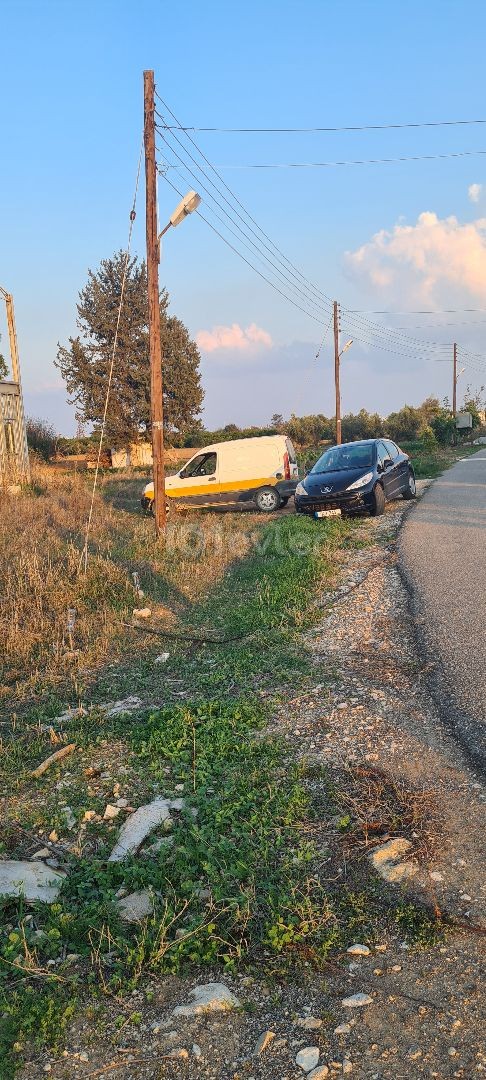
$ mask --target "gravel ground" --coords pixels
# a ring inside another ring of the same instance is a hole
[[[434,692],[442,711],[468,751],[485,769],[486,763],[486,672],[484,637],[486,581],[486,452],[483,448],[478,454],[460,461],[437,480],[408,519],[401,536],[400,553],[402,565],[413,590],[415,612],[424,646],[434,653],[437,665]]]
[[[306,639],[313,656],[315,687],[306,695],[287,703],[275,720],[275,729],[285,734],[298,755],[329,768],[338,785],[356,765],[377,769],[417,791],[427,790],[433,800],[436,841],[409,887],[416,895],[436,904],[456,925],[443,944],[418,951],[407,948],[397,935],[375,942],[366,956],[338,956],[322,975],[309,969],[308,977],[276,988],[258,976],[223,980],[242,1002],[242,1010],[192,1019],[171,1016],[174,1006],[185,1002],[197,980],[163,979],[150,982],[150,1003],[145,992],[135,992],[130,1003],[101,1005],[99,1016],[83,1020],[69,1034],[64,1057],[44,1056],[41,1062],[29,1062],[20,1075],[25,1080],[49,1074],[55,1078],[113,1076],[124,1080],[173,1077],[194,1080],[297,1080],[349,1075],[372,1080],[407,1080],[411,1077],[472,1077],[486,1071],[484,965],[484,933],[486,929],[484,865],[486,789],[441,720],[429,690],[431,664],[417,646],[416,629],[408,593],[396,565],[396,536],[407,506],[396,503],[382,520],[362,523],[371,545],[345,556],[337,590],[321,596],[322,620]],[[296,1062],[296,1054],[306,1046],[318,1048],[320,1072],[306,1074]],[[354,1008],[343,1004],[343,999],[358,993],[369,995],[370,1003]],[[267,1030],[275,1035],[261,1054],[255,1054],[257,1039]],[[110,1043],[120,1016],[126,1021],[117,1049]],[[129,1016],[138,1011],[143,1019],[131,1024]],[[222,979],[221,973],[206,974],[203,980]]]

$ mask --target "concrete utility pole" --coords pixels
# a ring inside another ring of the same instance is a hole
[[[342,441],[341,430],[341,407],[340,384],[340,363],[339,340],[339,307],[338,302],[334,301],[333,306],[334,334],[334,349],[335,371],[335,402],[336,424],[336,444],[340,445]]]
[[[154,503],[155,528],[157,538],[165,531],[166,523],[165,476],[164,461],[162,355],[160,333],[160,313],[158,269],[159,261],[159,246],[157,232],[157,178],[155,148],[155,84],[153,71],[144,71],[144,135],[146,190],[146,240],[147,262],[149,328],[149,343],[151,374],[151,414],[153,461]]]
[[[453,385],[452,408],[453,415],[455,418],[457,411],[457,383],[458,379],[457,370],[457,344],[458,343],[454,342],[453,349]]]

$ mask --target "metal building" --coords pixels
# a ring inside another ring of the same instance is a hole
[[[7,487],[25,482],[29,479],[29,463],[24,419],[20,389],[18,384],[13,382],[0,382],[0,487]]]
[[[0,295],[5,299],[6,307],[13,380],[0,382],[0,488],[15,486],[30,479],[30,472],[25,421],[23,405],[16,331],[12,296],[0,286]]]

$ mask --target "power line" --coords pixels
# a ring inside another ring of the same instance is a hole
[[[287,301],[307,315],[319,324],[324,326],[324,321],[319,319],[289,297],[257,268],[228,240],[204,215],[199,209],[195,212],[222,241],[263,279],[268,284]],[[171,188],[182,198],[182,194],[165,175],[164,178]]]
[[[404,310],[382,309],[378,310],[352,309],[347,310],[357,314],[402,315],[414,314],[415,315],[432,315],[457,313],[461,314],[466,313],[486,313],[486,309],[474,308],[465,308],[461,309],[428,309]]]
[[[257,258],[271,269],[271,272],[278,275],[281,280],[306,303],[322,310],[322,302],[308,295],[307,291],[281,270],[257,245],[229,212],[225,210],[204,183],[200,183],[200,177],[186,163],[173,147],[164,139],[168,147],[186,171],[207,194],[210,200],[221,210],[223,215],[235,225],[237,231],[227,224],[223,217],[209,205],[209,210],[226,229],[248,250],[254,249]],[[179,166],[174,166],[179,174],[185,179]],[[246,239],[241,240],[238,233]]]
[[[486,156],[486,150],[480,149],[446,153],[415,155],[407,155],[387,158],[371,159],[342,160],[318,162],[249,163],[219,164],[213,167],[220,170],[260,170],[283,169],[307,169],[375,165],[438,160],[453,159],[476,156]],[[206,171],[204,166],[199,167]]]
[[[183,132],[204,133],[267,134],[320,133],[347,132],[413,129],[458,126],[481,125],[486,124],[486,119],[467,119],[465,120],[455,120],[420,122],[412,122],[381,124],[350,125],[344,126],[308,127],[244,127],[240,128],[230,127],[199,127],[178,125],[174,127],[167,126],[171,130],[179,130]]]
[[[322,291],[305,277],[299,269],[291,262],[258,224],[252,216],[247,210],[229,186],[223,179],[192,137],[186,133],[186,137],[214,174],[237,205],[243,212],[245,216],[258,230],[258,231],[273,248],[274,253],[278,254],[293,271],[298,275],[302,282],[316,290],[325,299],[331,303],[331,299],[321,292]],[[180,124],[176,116],[158,92],[156,90],[156,96],[163,106],[180,127]],[[156,110],[158,117],[164,121],[164,117]]]
[[[309,305],[320,312],[331,304],[330,298],[304,276],[273,242],[246,209],[197,144],[180,124],[172,111],[157,92],[158,99],[177,124],[176,128],[166,124],[164,116],[156,109],[157,115],[164,125],[158,125],[159,135],[180,164],[171,166],[181,175],[181,165],[208,193],[211,200],[244,238],[242,240],[211,205],[210,211],[224,227],[249,251],[248,244],[254,249],[257,258],[272,275],[278,275],[278,286],[265,275],[200,212],[200,216],[212,230],[235,253],[278,293],[295,307],[322,325],[323,320],[301,304]],[[353,320],[349,317],[363,314],[349,310],[348,321],[357,322],[361,333],[367,337],[372,336],[375,340],[364,343],[390,351],[400,350],[401,355],[429,354],[435,349],[443,349],[449,347],[446,343],[424,342],[402,335],[394,328],[384,327],[361,318]],[[210,177],[203,176],[232,213],[227,211],[201,181],[200,172],[205,173],[210,170],[230,196],[232,203]],[[191,144],[208,167],[206,170],[175,134],[178,130]],[[197,175],[164,136],[164,132],[173,139],[198,170]],[[299,297],[300,303],[292,299],[282,289],[290,289]],[[164,168],[163,173],[167,181],[180,196],[181,192],[168,179]],[[274,258],[285,268],[285,274],[275,265]],[[256,245],[245,230],[249,230],[257,241]],[[244,230],[235,220],[234,213],[242,223]],[[243,217],[233,203],[243,211]],[[395,345],[395,350],[390,349],[391,344]],[[258,232],[248,222],[252,222]],[[268,243],[261,240],[262,235]]]

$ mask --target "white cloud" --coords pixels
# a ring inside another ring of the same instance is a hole
[[[482,184],[476,183],[472,183],[468,188],[468,197],[472,203],[478,203],[482,192]]]
[[[420,213],[415,225],[397,224],[390,230],[383,229],[355,251],[345,253],[345,264],[349,274],[364,283],[373,291],[403,304],[406,299],[438,306],[450,297],[456,301],[468,297],[484,299],[486,288],[486,219],[482,218],[463,224],[454,216],[441,219],[432,211]]]
[[[196,335],[196,341],[199,347],[206,353],[211,353],[217,350],[253,351],[258,348],[271,348],[273,344],[271,335],[265,330],[252,323],[245,329],[234,322],[231,326],[215,326],[210,330],[200,330]]]

